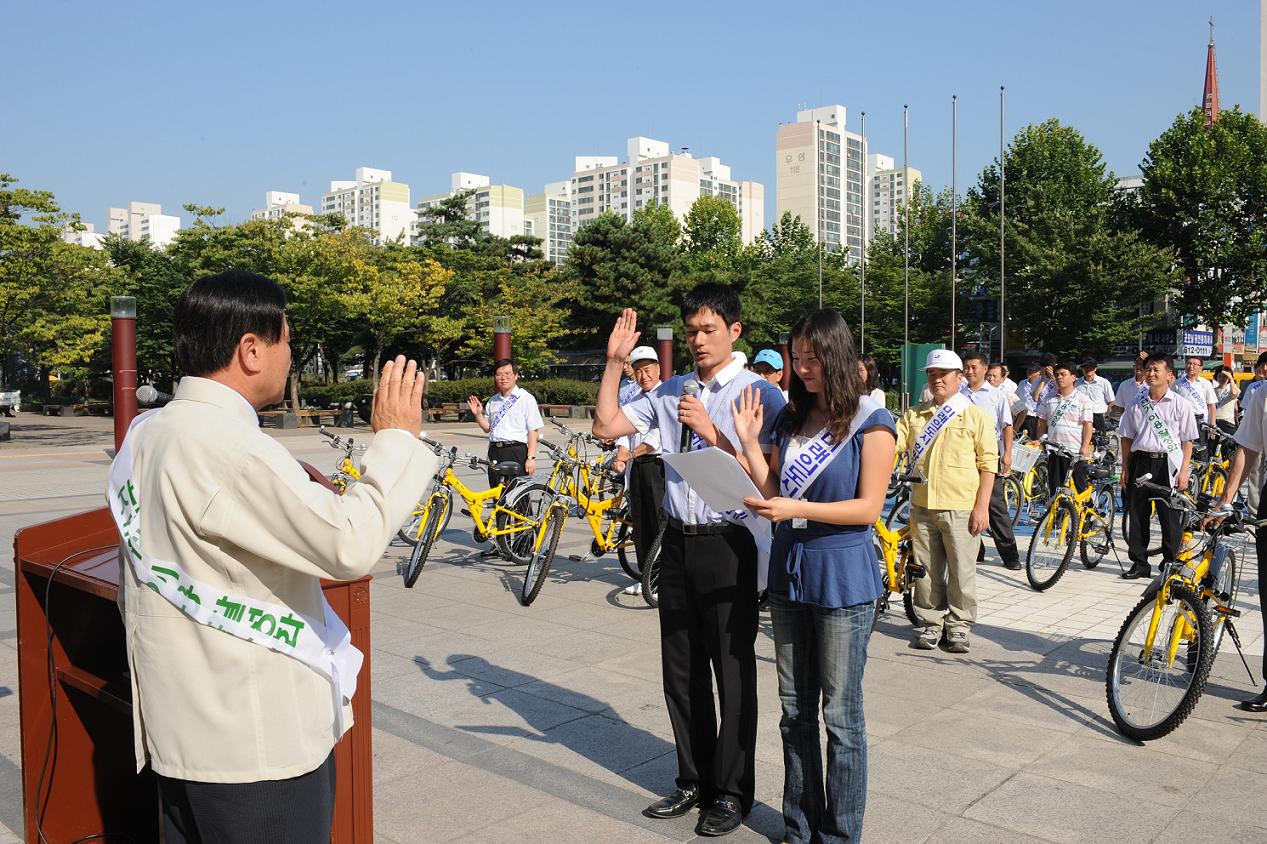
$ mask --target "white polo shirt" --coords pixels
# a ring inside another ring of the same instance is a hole
[[[1075,389],[1085,395],[1088,400],[1091,412],[1095,414],[1103,414],[1107,412],[1108,406],[1115,400],[1115,394],[1112,386],[1108,380],[1097,375],[1093,381],[1089,381],[1084,377],[1079,377],[1075,383]]]
[[[1118,385],[1112,405],[1124,411],[1143,393],[1148,391],[1147,384],[1141,381],[1137,382],[1133,377],[1124,380]]]
[[[527,443],[529,430],[540,430],[544,425],[535,396],[520,387],[514,387],[508,397],[504,397],[499,393],[494,394],[486,403],[486,414],[490,424],[489,441]]]
[[[1083,438],[1083,423],[1092,421],[1092,411],[1085,395],[1076,390],[1066,397],[1056,394],[1043,400],[1037,410],[1037,417],[1048,422],[1047,434],[1049,441],[1063,446],[1076,453],[1080,452]],[[1068,404],[1053,425],[1052,418],[1065,403]]]
[[[1267,450],[1267,389],[1242,390],[1241,402],[1243,413],[1241,421],[1235,433],[1234,438],[1238,444],[1250,450],[1258,452],[1260,456]],[[1266,382],[1254,382],[1260,384]]]
[[[1190,379],[1185,375],[1177,378],[1172,391],[1187,400],[1194,407],[1194,414],[1207,424],[1213,424],[1208,417],[1208,405],[1217,404],[1217,399],[1211,381],[1199,376],[1195,379]]]

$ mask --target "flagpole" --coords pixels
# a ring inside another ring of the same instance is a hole
[[[904,132],[903,145],[903,175],[905,206],[904,211],[904,332],[903,358],[909,354],[909,309],[910,305],[909,288],[909,238],[911,187],[909,177],[909,114],[908,105],[904,104],[903,109]],[[908,368],[905,364],[902,368],[903,386],[903,409],[909,408],[909,387],[907,373]]]
[[[957,324],[956,320],[957,284],[956,274],[957,266],[957,114],[957,95],[952,95],[952,211],[951,266],[951,307],[950,314],[951,318],[950,347],[952,351],[956,346],[956,336]]]
[[[865,286],[866,274],[866,251],[867,247],[866,228],[866,221],[870,209],[866,207],[867,189],[869,185],[867,170],[867,151],[865,127],[865,120],[866,114],[864,110],[861,114],[861,125],[860,129],[863,161],[862,168],[863,189],[862,191],[864,211],[862,234],[862,246],[860,257],[860,354],[865,354],[866,298]]]
[[[1000,362],[1005,362],[1006,325],[1005,316],[1005,156],[1004,124],[1005,120],[1005,86],[1000,86],[999,160],[1000,164],[999,198],[1000,220],[1000,297],[999,310]]]

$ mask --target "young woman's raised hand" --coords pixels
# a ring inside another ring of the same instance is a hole
[[[742,443],[750,443],[758,440],[763,424],[763,407],[758,389],[754,386],[745,387],[740,394],[738,402],[732,401],[731,406],[736,433]]]

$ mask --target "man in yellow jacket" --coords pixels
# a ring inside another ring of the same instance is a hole
[[[912,487],[910,526],[915,560],[926,567],[928,575],[916,581],[914,602],[921,625],[911,645],[918,649],[933,650],[944,636],[950,653],[968,653],[968,632],[976,616],[975,573],[979,536],[989,522],[988,509],[999,457],[992,419],[959,391],[963,381],[962,362],[956,353],[943,349],[930,352],[924,365],[932,398],[907,411],[898,422],[898,453],[908,453],[910,467],[924,479]]]

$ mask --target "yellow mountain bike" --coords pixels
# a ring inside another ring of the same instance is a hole
[[[440,443],[424,438],[424,442],[441,458],[441,465],[433,479],[427,494],[419,503],[411,517],[418,525],[416,533],[410,530],[415,542],[409,558],[401,562],[399,569],[407,588],[413,586],[448,518],[453,504],[453,492],[462,498],[474,523],[473,536],[478,543],[494,539],[500,553],[509,560],[530,566],[546,552],[552,558],[568,507],[558,502],[565,497],[550,492],[543,484],[534,484],[526,478],[516,477],[521,467],[515,462],[505,462],[492,465],[486,460],[467,453],[459,458],[456,447],[446,449]],[[490,467],[504,479],[502,483],[483,491],[472,490],[452,470],[459,461],[481,471]],[[503,501],[507,488],[522,486],[513,506]]]
[[[900,594],[906,616],[912,625],[919,625],[913,601],[914,582],[926,575],[926,569],[914,560],[908,524],[904,521],[896,528],[891,527],[888,520],[878,518],[873,528],[876,558],[881,566],[881,575],[885,591],[876,603],[876,610],[873,620],[873,631],[890,604],[890,595]],[[911,482],[918,479],[917,475],[895,474],[889,486],[895,497],[909,502],[909,489]]]
[[[352,482],[360,480],[361,474],[354,458],[358,457],[366,451],[368,447],[355,445],[354,439],[350,437],[345,441],[338,436],[331,433],[321,426],[318,432],[332,441],[328,444],[333,448],[344,452],[344,456],[340,461],[335,471],[327,478],[342,494]]]
[[[1060,445],[1048,442],[1043,444],[1049,452],[1061,453],[1072,460],[1063,486],[1057,490],[1046,510],[1036,524],[1026,558],[1025,569],[1028,582],[1036,591],[1044,591],[1057,583],[1070,563],[1076,546],[1080,549],[1083,565],[1087,568],[1095,568],[1112,547],[1112,530],[1116,499],[1110,469],[1105,465],[1093,464]]]
[[[1150,482],[1150,474],[1135,480],[1135,494],[1147,494],[1184,513],[1184,532],[1178,560],[1164,562],[1160,573],[1125,620],[1112,646],[1106,676],[1106,698],[1113,720],[1122,733],[1141,742],[1159,738],[1175,730],[1193,710],[1201,695],[1225,632],[1245,659],[1233,619],[1241,617],[1236,605],[1239,581],[1238,561],[1231,537],[1267,526],[1267,520],[1250,520],[1241,509],[1210,512],[1215,499],[1204,493],[1197,502],[1173,490]],[[1198,535],[1206,516],[1221,518],[1221,523]]]

